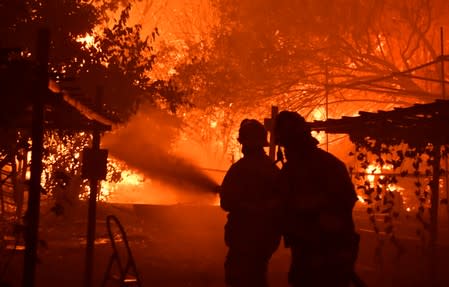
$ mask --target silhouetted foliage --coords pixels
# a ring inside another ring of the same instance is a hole
[[[426,144],[422,140],[420,144],[412,143],[405,143],[400,140],[378,139],[351,137],[352,141],[356,144],[356,152],[352,154],[357,160],[357,168],[352,170],[357,188],[367,206],[367,213],[374,230],[379,236],[378,255],[381,255],[384,240],[390,240],[398,249],[398,257],[404,251],[396,235],[396,224],[399,219],[403,220],[407,218],[416,219],[420,224],[415,233],[422,242],[422,246],[426,247],[429,242],[430,232],[430,209],[439,207],[432,207],[430,193],[433,175],[431,171],[433,162],[436,156],[447,156],[447,146],[441,151],[436,151],[432,144]],[[414,178],[413,186],[408,188],[410,192],[402,194],[397,188],[402,184],[405,177]],[[379,221],[383,217],[383,222]]]
[[[51,31],[51,41],[50,60],[51,64],[58,64],[66,61],[79,55],[82,44],[77,42],[75,37],[90,32],[95,25],[100,23],[101,19],[99,12],[91,2],[75,0],[51,0],[47,1],[35,0],[29,1],[19,0],[17,1],[2,1],[1,5],[0,30],[2,36],[0,40],[0,45],[4,47],[15,47],[34,52],[36,44],[36,37],[38,29],[45,27]]]
[[[142,100],[148,100],[152,102],[161,100],[168,103],[173,110],[182,100],[182,94],[172,89],[170,85],[155,81],[148,76],[155,59],[155,55],[151,43],[159,33],[156,28],[150,38],[143,38],[141,34],[141,25],[129,25],[129,13],[132,1],[104,1],[56,0],[44,1],[36,0],[34,1],[10,1],[0,4],[2,16],[0,22],[0,46],[19,48],[27,54],[35,51],[37,29],[44,27],[48,28],[51,34],[50,63],[52,76],[58,77],[60,85],[64,88],[81,88],[75,92],[81,94],[93,101],[98,86],[103,86],[105,91],[103,103],[113,109],[122,120],[127,120],[136,110]],[[105,26],[103,30],[95,35],[95,46],[88,47],[78,38],[88,35],[94,35],[94,29],[99,25]],[[112,27],[108,27],[104,21],[110,17],[109,12],[123,8]]]
[[[192,61],[183,66],[177,68],[179,81],[186,87],[192,87],[191,92],[199,98],[213,94],[216,101],[242,102],[247,103],[253,101],[254,97],[275,99],[280,105],[296,109],[323,103],[327,67],[331,93],[341,91],[341,85],[401,71],[434,59],[439,55],[439,39],[440,25],[447,24],[447,6],[443,0],[361,1],[357,0],[283,1],[263,0],[255,2],[250,0],[214,0],[221,21],[215,31],[212,44],[200,43],[204,52],[192,55]],[[388,88],[376,92],[378,96],[387,94],[389,101],[393,102],[400,98],[414,102],[417,96],[426,100],[431,99],[432,88],[412,79],[403,77],[391,79],[378,84]],[[344,94],[334,93],[335,97],[345,100],[361,98],[362,91],[346,89]],[[388,90],[400,90],[405,92],[388,94]],[[429,69],[428,74],[438,76],[437,71]],[[374,90],[373,85],[360,90]],[[375,99],[371,96],[362,99]]]
[[[125,121],[136,112],[140,102],[147,101],[164,105],[173,112],[183,100],[182,95],[172,83],[153,79],[148,76],[156,57],[151,44],[158,35],[157,29],[147,38],[142,38],[140,25],[130,25],[128,19],[132,1],[120,0],[95,0],[91,1],[75,0],[37,0],[0,1],[0,48],[9,48],[2,50],[0,62],[1,110],[0,119],[3,125],[15,127],[14,122],[21,119],[22,113],[29,108],[36,89],[36,70],[35,56],[37,31],[42,28],[48,28],[50,32],[49,70],[50,76],[64,90],[86,103],[93,103],[96,96],[97,87],[102,86],[104,90],[103,104],[115,114],[116,118]],[[62,170],[71,176],[78,177],[80,165],[79,158],[83,148],[90,144],[90,134],[77,131],[52,131],[45,134],[44,176],[45,180],[44,187],[48,192],[54,189],[58,180],[53,174]],[[15,157],[15,143],[19,140],[28,141],[29,130],[10,130],[0,129],[1,139],[0,154],[10,154]],[[95,36],[95,46],[87,46],[78,39],[87,35]],[[110,174],[117,174],[117,168],[108,165]],[[110,19],[113,14],[118,14],[118,20]],[[106,21],[113,22],[110,26],[106,25]]]

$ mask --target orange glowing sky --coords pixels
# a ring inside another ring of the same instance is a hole
[[[151,34],[156,26],[160,34],[153,44],[157,55],[160,50],[168,46],[174,48],[174,52],[158,56],[151,73],[153,77],[163,79],[169,76],[174,67],[189,55],[188,50],[192,43],[209,42],[212,29],[217,23],[217,16],[209,0],[195,0],[191,1],[179,0],[143,0],[133,4],[131,12],[131,24],[142,24],[144,37]],[[340,99],[334,99],[336,103],[329,108],[329,118],[338,118],[344,115],[356,115],[358,110],[374,111],[378,109],[387,110],[392,108],[394,104],[381,101],[377,104],[361,102],[367,95],[359,91],[351,92]],[[183,157],[193,161],[198,167],[226,169],[231,161],[217,161],[207,156],[212,155],[214,151],[207,151],[200,145],[196,145],[193,135],[188,134],[189,138],[185,142],[181,138],[177,143],[177,149]],[[232,123],[236,126],[244,117],[254,117],[260,120],[269,116],[270,108],[270,102],[258,103],[258,107],[250,106],[251,112],[239,111],[238,115],[234,115],[235,121]],[[324,106],[308,108],[308,120],[325,118]],[[340,157],[346,156],[348,146],[346,137],[344,146],[340,140],[330,151]],[[359,101],[348,102],[345,97],[350,98],[352,93],[358,95]],[[215,129],[218,123],[210,121],[210,129]],[[161,192],[164,188],[155,185],[154,188]],[[323,142],[325,135],[319,135],[319,139]],[[290,95],[282,95],[282,98],[286,98]],[[171,193],[164,191],[167,196]],[[280,99],[271,99],[276,102]],[[209,147],[214,146],[210,142]],[[235,137],[231,140],[235,142]],[[217,182],[221,181],[217,177]]]
[[[149,36],[157,27],[159,34],[154,43],[156,53],[161,50],[163,46],[174,47],[177,52],[164,55],[163,60],[159,57],[154,66],[152,73],[155,77],[164,78],[170,73],[172,68],[184,58],[187,54],[189,44],[191,44],[208,41],[210,32],[217,19],[213,8],[208,0],[195,0],[191,1],[179,0],[144,0],[138,3],[134,3],[130,14],[131,24],[138,24],[142,25],[142,36]]]

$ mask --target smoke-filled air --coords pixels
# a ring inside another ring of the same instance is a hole
[[[195,156],[193,147],[198,144],[191,140],[183,144],[193,148],[181,150],[176,148],[181,143],[182,122],[174,116],[153,108],[147,107],[134,116],[124,125],[105,135],[103,139],[103,146],[108,149],[111,156],[124,162],[130,168],[143,175],[144,179],[142,186],[138,191],[141,197],[137,202],[142,203],[184,203],[195,204],[206,203],[210,204],[216,202],[216,194],[219,183],[217,177],[214,178],[203,169],[206,166],[199,166],[200,162],[194,162],[190,159]],[[126,197],[126,191],[117,190],[118,195],[112,196],[117,198],[122,191],[121,197]]]
[[[0,0],[0,287],[106,286],[113,285],[171,287],[272,286],[346,286],[392,287],[449,286],[449,160],[449,73],[449,0],[23,0]],[[108,234],[105,222],[108,215],[115,215],[123,224],[138,271],[119,275],[111,243],[120,236]],[[347,280],[343,283],[313,284],[320,280]],[[103,156],[96,148],[108,150],[107,161]]]

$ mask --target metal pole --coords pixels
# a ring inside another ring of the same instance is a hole
[[[271,111],[271,120],[270,133],[269,152],[269,156],[273,161],[277,160],[275,159],[276,151],[276,145],[274,132],[275,126],[275,121],[279,111],[277,106],[272,106]]]
[[[445,71],[444,62],[445,64],[444,57],[444,32],[443,27],[440,28],[440,32],[441,58],[441,80],[442,98],[444,99],[446,98],[445,83],[444,84],[445,78]]]
[[[42,164],[44,121],[44,100],[48,92],[48,70],[49,48],[50,33],[48,29],[43,29],[38,32],[37,48],[38,74],[38,83],[37,92],[33,97],[32,120],[32,143],[31,172],[28,205],[25,222],[26,226],[25,237],[24,270],[22,283],[24,287],[32,287],[35,283],[35,269],[37,260],[38,233],[40,209],[40,201]]]
[[[98,191],[99,181],[98,179],[93,179],[89,179],[90,183],[90,191],[88,203],[88,213],[87,234],[86,241],[85,274],[85,287],[91,287],[93,282],[94,254],[94,248],[96,228],[96,204]],[[100,148],[100,133],[98,128],[95,128],[93,132],[92,145],[92,149],[98,151]],[[96,106],[99,107],[103,92],[103,89],[98,87],[97,89],[96,102]]]
[[[325,105],[326,121],[328,120],[328,113],[329,115],[328,107],[329,99],[328,101],[329,95],[329,80],[328,67],[326,63],[325,70],[325,93],[326,101]],[[326,132],[326,151],[329,151],[329,135],[327,131]]]

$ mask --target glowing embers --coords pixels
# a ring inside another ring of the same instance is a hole
[[[77,42],[83,44],[83,45],[85,49],[89,49],[93,48],[97,49],[99,44],[97,40],[96,42],[96,38],[95,33],[87,33],[84,35],[79,35],[76,39]]]
[[[358,195],[357,196],[360,203],[370,205],[375,203],[380,206],[389,205],[393,206],[395,210],[399,211],[404,210],[408,212],[412,209],[408,204],[407,196],[404,194],[405,188],[397,184],[397,182],[394,178],[393,165],[389,164],[380,165],[379,163],[370,163],[362,174],[363,176],[357,181],[364,180],[363,185],[358,184]],[[361,189],[363,192],[360,194]]]
[[[101,185],[102,195],[104,197],[99,200],[107,200],[109,199],[114,200],[114,193],[117,193],[117,190],[125,190],[129,193],[135,193],[144,186],[145,179],[144,175],[134,170],[124,167],[122,162],[120,169],[120,178],[113,178],[119,176],[117,175],[110,174],[108,180],[109,181],[102,181]],[[117,165],[118,161],[114,159],[110,159],[110,164]]]

